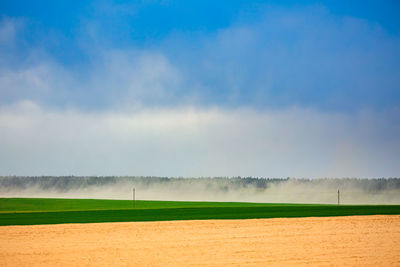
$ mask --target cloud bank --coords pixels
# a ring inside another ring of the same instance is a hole
[[[0,109],[0,173],[8,175],[140,175],[197,177],[202,176],[237,176],[290,177],[396,177],[400,170],[398,159],[400,127],[384,120],[389,114],[362,112],[355,115],[335,113],[323,113],[297,108],[275,111],[262,111],[247,109],[238,109],[228,110],[216,108],[208,109],[181,108],[159,109],[139,109],[128,112],[84,112],[74,109],[57,111],[43,108],[32,102],[27,101]]]

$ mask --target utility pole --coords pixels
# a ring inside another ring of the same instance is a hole
[[[133,208],[135,208],[135,188],[133,188]]]
[[[338,188],[338,205],[340,205],[340,192]]]

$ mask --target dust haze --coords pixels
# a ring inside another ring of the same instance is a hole
[[[355,178],[343,179],[300,179],[288,178],[284,179],[250,178],[173,178],[151,177],[25,177],[13,177],[0,177],[0,197],[78,198],[115,199],[132,199],[132,188],[136,187],[136,199],[147,200],[205,201],[254,202],[283,203],[319,203],[332,204],[337,203],[337,191],[340,190],[340,202],[344,204],[400,204],[400,178],[382,179],[359,179]]]

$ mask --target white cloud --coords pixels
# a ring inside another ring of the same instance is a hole
[[[106,97],[111,102],[110,105],[121,104],[126,105],[133,104],[166,102],[170,99],[175,97],[175,93],[180,89],[182,80],[179,70],[174,67],[164,55],[156,52],[132,50],[114,50],[102,53],[102,56],[88,75],[90,76],[89,88],[94,89],[94,93],[99,93]]]
[[[289,109],[278,111],[265,111],[261,112],[249,109],[226,110],[222,109],[196,109],[188,108],[139,110],[121,113],[115,112],[87,113],[75,110],[52,110],[44,109],[31,102],[27,101],[0,109],[0,174],[33,175],[145,175],[172,176],[251,176],[278,177],[365,177],[398,176],[400,169],[398,165],[400,148],[399,127],[381,121],[388,114],[362,113],[353,116],[335,113],[318,113],[311,110],[299,109]],[[382,136],[387,136],[383,143]]]

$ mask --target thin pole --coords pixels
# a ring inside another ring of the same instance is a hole
[[[133,188],[133,208],[135,208],[135,188]]]
[[[340,205],[340,192],[338,188],[338,205]]]

